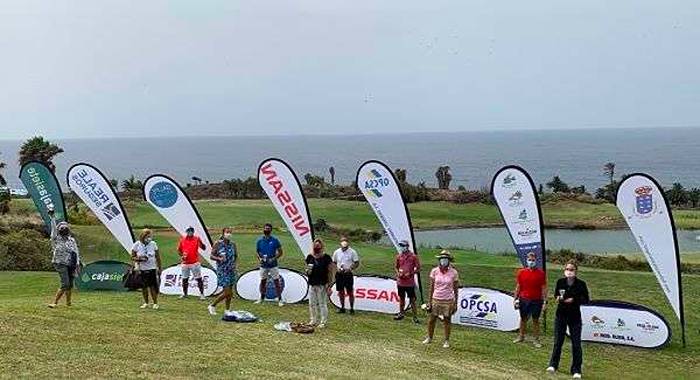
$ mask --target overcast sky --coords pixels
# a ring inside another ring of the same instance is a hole
[[[436,0],[176,1],[3,1],[0,7],[0,139],[45,135],[51,138],[131,136],[388,133],[435,131],[603,127],[661,127],[700,126],[700,1],[621,0],[551,1]]]

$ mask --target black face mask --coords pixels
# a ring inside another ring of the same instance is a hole
[[[58,231],[58,232],[61,236],[66,237],[70,235],[70,231],[66,228],[63,228]]]
[[[265,236],[269,236],[271,234],[271,230],[264,230],[263,232]]]

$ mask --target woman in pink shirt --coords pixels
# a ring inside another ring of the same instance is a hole
[[[439,261],[439,265],[431,270],[430,277],[428,310],[430,314],[428,324],[428,335],[423,342],[423,344],[428,344],[432,342],[436,321],[439,317],[443,322],[445,339],[443,344],[443,348],[450,348],[449,339],[451,328],[451,317],[457,310],[457,305],[459,286],[459,274],[452,266],[453,257],[449,251],[444,250],[436,257]]]

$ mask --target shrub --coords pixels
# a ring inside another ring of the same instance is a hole
[[[49,242],[42,233],[32,229],[21,229],[23,230],[12,231],[0,235],[0,270],[39,271],[46,271],[52,269],[51,258],[51,250]]]

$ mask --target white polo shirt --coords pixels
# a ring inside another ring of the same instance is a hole
[[[352,248],[348,247],[344,252],[342,248],[337,249],[333,254],[332,259],[334,263],[336,263],[339,269],[351,269],[354,262],[359,262],[359,257],[356,251]]]

